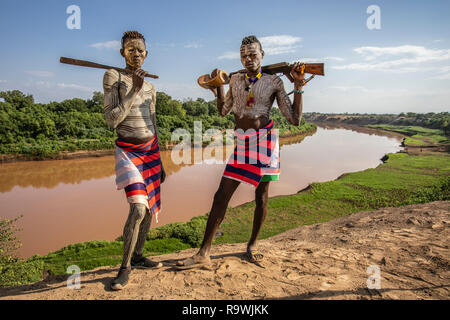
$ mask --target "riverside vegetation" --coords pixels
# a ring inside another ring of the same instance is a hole
[[[448,136],[450,132],[447,131],[447,137],[444,130],[440,129],[433,129],[416,126],[399,126],[393,125],[384,124],[380,125],[368,125],[368,127],[390,131],[397,132],[403,134],[407,136],[402,143],[406,146],[429,146],[450,145],[450,140]]]
[[[425,153],[421,155],[412,155],[405,153],[387,154],[385,162],[376,168],[343,175],[336,180],[322,183],[313,183],[306,189],[293,195],[270,198],[268,204],[268,214],[258,239],[263,239],[299,226],[325,222],[343,216],[362,211],[373,210],[390,206],[394,207],[440,200],[450,200],[450,159],[448,153]],[[121,260],[123,243],[120,237],[113,241],[92,241],[70,245],[44,256],[36,255],[24,261],[17,260],[12,263],[5,263],[0,268],[0,286],[12,286],[37,281],[43,278],[42,271],[48,275],[66,275],[67,266],[78,265],[83,272],[100,266],[119,265]],[[150,230],[144,252],[146,256],[163,254],[200,246],[207,219],[207,214],[193,218],[185,223],[174,223]],[[246,242],[249,237],[255,204],[251,202],[234,208],[228,208],[227,214],[219,230],[221,235],[215,239],[214,244]],[[408,128],[413,135],[422,132],[422,128]],[[383,128],[389,130],[388,126]]]
[[[27,95],[17,90],[0,92],[0,96],[4,101],[0,103],[0,154],[9,154],[26,155],[34,159],[45,159],[52,158],[64,151],[114,149],[116,136],[115,132],[107,126],[103,112],[103,94],[99,92],[94,92],[92,99],[85,100],[77,98],[45,104],[35,103],[32,95]],[[160,147],[163,150],[171,146],[171,133],[179,127],[188,130],[192,137],[194,132],[194,121],[201,121],[203,132],[211,127],[221,130],[234,128],[234,117],[230,114],[225,117],[219,116],[215,100],[208,102],[200,98],[194,101],[190,100],[182,102],[174,99],[162,92],[157,92],[156,108]],[[280,131],[280,136],[311,132],[315,130],[316,126],[303,120],[300,126],[294,126],[288,123],[277,108],[272,108],[271,116]]]
[[[330,114],[313,112],[311,113],[305,113],[304,116],[308,121],[317,122],[330,122],[344,124],[351,124],[365,126],[378,125],[385,126],[386,129],[402,133],[416,133],[415,130],[422,132],[427,130],[418,129],[418,127],[441,130],[442,133],[446,136],[450,136],[450,113],[448,112],[432,113],[415,113],[411,112],[396,114],[351,114],[347,113],[341,114]],[[407,127],[413,127],[412,131],[407,131],[400,129],[400,126]]]

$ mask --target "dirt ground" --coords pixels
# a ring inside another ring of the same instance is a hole
[[[116,274],[119,266],[99,268],[81,273],[81,289],[75,290],[66,288],[66,277],[45,280],[34,284],[0,290],[0,299],[198,299],[443,299],[448,300],[450,296],[449,242],[450,201],[439,201],[431,203],[394,208],[386,208],[371,212],[362,212],[324,223],[300,227],[259,242],[259,248],[265,255],[264,261],[257,265],[248,262],[243,258],[244,244],[215,245],[212,250],[212,265],[199,269],[176,271],[173,267],[176,260],[191,256],[197,249],[191,249],[155,257],[155,261],[162,261],[166,266],[156,270],[133,269],[128,286],[122,291],[116,292],[109,290],[109,283]],[[368,277],[374,277],[378,267],[380,282],[368,282]]]

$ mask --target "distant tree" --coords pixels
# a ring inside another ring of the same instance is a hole
[[[102,92],[95,91],[93,94],[93,98],[87,101],[87,106],[89,110],[89,111],[94,112],[102,113],[103,112],[104,104],[104,96]]]
[[[17,109],[23,109],[21,108],[32,106],[34,103],[34,99],[32,95],[27,95],[18,90],[14,90],[12,91],[4,91],[0,92],[0,97]]]
[[[186,114],[190,115],[191,116],[195,116],[208,115],[209,113],[209,107],[205,104],[203,99],[200,98],[195,101],[191,100],[184,101],[182,105],[182,106],[185,111],[186,109]]]
[[[214,101],[211,101],[207,103],[208,107],[208,111],[209,115],[218,115],[217,104],[216,105],[216,100],[212,100]]]
[[[444,127],[443,129],[446,136],[450,136],[450,123],[447,123]]]
[[[168,95],[163,92],[157,92],[156,97],[156,105],[155,107],[157,115],[167,115],[180,117],[184,117],[186,113],[186,111],[182,108],[182,104],[178,101],[176,100],[172,100],[172,98]]]

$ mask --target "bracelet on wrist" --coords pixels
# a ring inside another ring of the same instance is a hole
[[[302,94],[305,92],[302,90],[293,90],[294,93]]]

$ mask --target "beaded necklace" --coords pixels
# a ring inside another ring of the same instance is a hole
[[[255,77],[251,78],[246,74],[248,73],[245,74],[245,78],[248,79],[249,83],[250,83],[249,87],[246,88],[246,90],[249,90],[249,93],[247,97],[246,104],[246,108],[249,108],[253,107],[254,103],[254,94],[252,89],[254,84],[261,78],[262,74],[260,69],[258,74]]]

